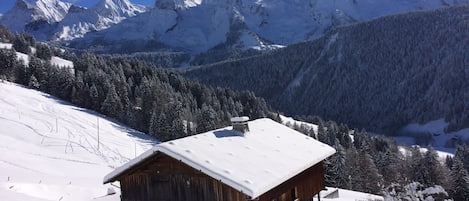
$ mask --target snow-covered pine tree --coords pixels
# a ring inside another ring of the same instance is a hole
[[[430,147],[429,147],[423,158],[421,167],[423,167],[422,172],[423,173],[422,184],[428,187],[428,186],[441,185],[446,187],[448,183],[449,172],[446,166],[445,166],[440,163],[438,154],[434,148]]]
[[[366,192],[373,193],[377,194],[381,192],[381,190],[383,183],[383,178],[381,174],[379,174],[378,170],[371,156],[367,153],[363,151],[359,153],[359,163],[360,177],[362,177],[364,182],[363,187],[364,187],[363,191]]]
[[[462,162],[465,169],[469,172],[469,146],[465,144],[458,146],[456,151],[455,158],[457,158]]]
[[[327,186],[331,186],[339,188],[347,188],[347,184],[348,178],[346,163],[346,151],[343,146],[338,142],[340,141],[336,139],[334,146],[335,150],[336,148],[336,153],[332,156],[327,159],[326,160],[326,166],[327,164],[326,173],[326,184]]]
[[[37,79],[34,75],[31,75],[28,85],[30,88],[34,89],[38,89],[40,88],[40,84]]]
[[[111,117],[115,118],[120,117],[118,116],[122,114],[123,107],[121,103],[120,99],[116,92],[114,85],[111,84],[111,85],[107,94],[106,98],[101,105],[101,111],[110,116]]]
[[[197,126],[197,132],[199,133],[204,132],[215,129],[216,127],[216,113],[210,106],[204,105],[203,105],[198,115],[197,120],[198,125]]]
[[[449,191],[450,194],[455,201],[463,200],[467,200],[469,197],[469,175],[468,173],[464,167],[462,162],[457,158],[456,157],[453,161],[453,165],[451,170],[451,174],[452,182],[451,188]]]

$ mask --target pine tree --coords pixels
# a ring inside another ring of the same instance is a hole
[[[419,147],[417,146],[412,146],[409,151],[408,151],[405,159],[406,161],[406,168],[403,170],[406,171],[406,180],[411,181],[419,181],[421,170],[421,161],[423,157]]]
[[[366,132],[367,131],[363,130],[359,132],[354,134],[354,139],[353,143],[356,149],[363,149],[366,143],[365,140],[366,142]]]
[[[40,85],[38,81],[34,75],[31,75],[28,85],[29,87],[35,89],[39,89],[40,87]]]
[[[103,113],[115,118],[119,117],[122,113],[123,109],[122,105],[118,96],[113,85],[111,85],[107,94],[106,98],[101,105],[101,110]]]
[[[17,56],[14,51],[10,50],[0,50],[0,74],[6,76],[8,80],[15,80],[14,77],[15,74],[14,69],[18,64],[17,60]]]
[[[415,181],[421,183],[424,187],[428,187],[436,185],[440,185],[444,187],[449,187],[448,184],[449,170],[445,165],[441,164],[439,160],[438,155],[435,150],[431,147],[429,147],[426,153],[422,155],[419,147],[413,147],[411,150],[411,156],[407,158],[409,172],[407,173],[411,181]]]
[[[345,155],[346,161],[346,168],[347,166],[346,176],[347,180],[346,189],[359,190],[359,191],[364,189],[362,180],[360,173],[359,166],[359,156],[358,152],[355,147],[354,148],[353,146],[346,150],[346,157]]]
[[[341,188],[346,188],[348,177],[347,173],[346,160],[346,152],[344,148],[340,144],[337,138],[334,147],[336,149],[336,153],[332,156],[327,159],[326,160],[327,167],[326,172],[326,185]]]
[[[204,105],[203,105],[201,110],[199,114],[198,113],[197,124],[197,132],[200,133],[212,130],[216,128],[216,113],[210,106]]]
[[[184,120],[184,114],[183,107],[181,103],[182,102],[176,101],[178,102],[171,103],[169,107],[169,111],[167,113],[168,119],[170,123],[171,121],[171,134],[173,135],[172,139],[178,138],[182,137],[187,136],[187,125],[185,125]]]
[[[158,131],[159,124],[158,126],[159,117],[159,113],[158,113],[155,111],[153,111],[152,114],[150,121],[150,125],[148,129],[148,134],[152,135],[153,136],[157,136],[159,129]]]
[[[448,182],[445,181],[448,172],[445,166],[442,165],[438,159],[439,157],[437,152],[431,147],[429,147],[423,158],[422,163],[422,167],[424,168],[420,170],[422,173],[421,183],[425,186],[444,185]]]
[[[362,184],[364,192],[375,193],[375,194],[380,193],[381,189],[383,185],[383,180],[382,175],[380,175],[376,166],[372,158],[369,154],[362,151],[359,155],[359,175],[363,180],[363,184]]]
[[[319,124],[318,125],[318,135],[317,133],[318,139],[319,141],[326,144],[331,144],[333,143],[329,141],[329,136],[328,138],[329,132],[328,134],[328,129],[323,126],[325,125],[321,123]]]
[[[20,35],[16,35],[15,40],[14,38],[13,43],[12,45],[15,50],[22,53],[27,54],[31,53],[30,45],[31,45],[29,41],[24,37],[27,35],[23,34],[18,34]]]
[[[48,61],[50,60],[53,55],[51,50],[48,45],[38,43],[36,46],[36,56],[41,59]]]
[[[457,158],[462,162],[465,169],[469,172],[469,146],[465,144],[458,146],[456,151],[455,158]]]
[[[398,153],[395,153],[389,150],[384,151],[386,152],[378,152],[378,156],[375,160],[376,165],[379,171],[382,175],[383,177],[383,181],[385,186],[391,185],[393,183],[398,183],[402,181],[402,174],[398,171],[402,170],[401,166],[402,162]]]
[[[100,106],[99,106],[100,104],[99,103],[100,99],[98,90],[95,84],[93,83],[90,88],[89,95],[91,99],[92,106],[91,106],[93,109],[98,110]]]
[[[453,166],[454,162],[453,157],[452,157],[448,155],[445,160],[445,165],[449,168],[451,169]]]
[[[157,119],[156,124],[156,128],[153,128],[155,137],[160,140],[163,141],[173,140],[171,130],[166,114],[165,116],[165,113],[160,113]]]
[[[455,201],[464,200],[468,199],[469,197],[469,175],[465,168],[463,167],[463,163],[457,158],[452,162],[454,162],[451,170],[452,184],[450,191],[449,191],[452,197]]]

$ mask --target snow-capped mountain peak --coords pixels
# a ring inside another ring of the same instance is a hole
[[[29,23],[36,21],[42,20],[51,23],[57,22],[63,19],[67,13],[69,9],[72,4],[63,2],[59,0],[39,0],[32,2],[27,1],[23,0],[16,0],[14,7],[10,10],[1,18],[0,23],[7,26],[13,31],[23,31],[25,26]]]
[[[102,0],[92,7],[88,8],[77,6],[57,0],[36,0],[32,1],[24,0],[17,0],[14,7],[3,16],[0,20],[0,24],[5,25],[13,31],[19,32],[24,31],[30,31],[40,40],[52,40],[56,39],[65,40],[70,40],[79,37],[90,31],[105,29],[112,25],[120,22],[125,19],[146,11],[144,6],[133,4],[128,0]]]
[[[67,13],[69,9],[72,4],[64,2],[57,0],[38,0],[35,4],[38,9],[39,7],[39,11],[42,11],[42,15],[45,16],[48,22],[57,22],[63,19]]]
[[[133,16],[137,14],[145,11],[145,7],[137,5],[132,4],[129,0],[101,0],[97,5],[92,8],[94,10],[98,13],[103,16],[127,17]]]
[[[57,26],[55,34],[55,38],[61,40],[69,40],[81,37],[88,32],[95,30],[102,30],[120,22],[125,19],[146,11],[146,7],[133,4],[128,0],[101,0],[98,4],[91,8],[87,9],[75,7],[72,7],[73,11],[70,11],[69,13]]]
[[[155,4],[155,7],[161,9],[180,10],[188,8],[195,7],[199,5],[203,2],[205,3],[205,1],[201,0],[157,0]]]
[[[115,49],[122,49],[120,42],[124,41],[136,44],[145,44],[151,41],[158,43],[164,48],[199,53],[215,48],[234,48],[267,47],[274,45],[286,45],[320,37],[328,30],[334,27],[370,19],[382,16],[418,10],[433,9],[445,6],[461,4],[461,2],[447,3],[440,0],[391,0],[373,1],[365,0],[343,1],[319,0],[214,0],[158,0],[152,10],[143,15],[137,16],[116,25],[109,29],[87,35],[84,40],[76,43],[87,44],[82,47],[89,47],[91,42],[97,39],[106,40],[106,44],[116,44]]]
[[[43,29],[44,23],[36,23],[33,34],[40,40],[70,40],[85,37],[80,43],[83,48],[89,48],[96,39],[107,44],[116,44],[115,47],[105,47],[114,50],[129,49],[122,43],[131,43],[134,51],[145,51],[144,46],[150,42],[158,45],[151,47],[200,53],[215,48],[249,48],[270,47],[274,45],[287,45],[320,37],[328,30],[334,27],[367,20],[382,16],[419,10],[432,9],[452,5],[467,4],[467,1],[429,0],[386,0],[376,1],[364,0],[342,1],[320,0],[169,0],[157,0],[153,8],[149,9],[133,4],[128,0],[102,0],[96,5],[88,9],[72,6],[67,15],[63,18],[60,12],[51,12],[65,8],[58,0],[36,0],[35,6],[24,0],[18,0],[17,5],[0,20],[5,25],[14,31],[23,31],[25,25],[34,20],[30,17],[35,13],[40,13],[50,26]],[[50,15],[35,11],[31,8],[36,6],[38,10],[47,10]]]

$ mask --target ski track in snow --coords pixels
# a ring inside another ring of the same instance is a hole
[[[0,81],[0,153],[0,200],[56,200],[60,198],[64,201],[69,200],[120,200],[119,196],[120,192],[112,196],[105,196],[107,191],[111,186],[102,184],[102,178],[115,167],[120,165],[150,148],[157,141],[135,131],[96,113],[85,109],[78,108],[64,101],[59,100],[49,95],[14,84]],[[98,138],[98,120],[99,122],[99,141]]]

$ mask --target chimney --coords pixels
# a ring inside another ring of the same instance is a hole
[[[231,118],[231,121],[233,129],[234,130],[244,133],[248,132],[249,131],[248,120],[249,122],[249,117],[245,116],[241,117],[235,117]]]

